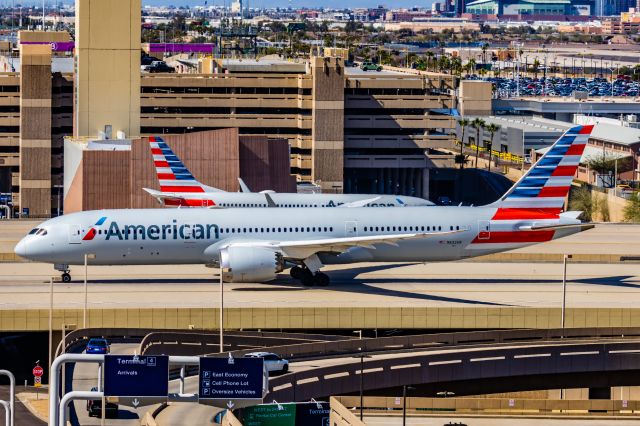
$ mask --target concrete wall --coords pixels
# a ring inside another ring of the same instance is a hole
[[[75,88],[76,94],[74,136],[96,136],[107,124],[112,125],[114,138],[117,131],[123,131],[128,136],[138,136],[140,132],[140,74],[141,0],[76,0],[76,65]]]
[[[343,193],[344,143],[344,94],[345,78],[344,63],[341,58],[313,57],[311,60],[313,77],[312,146],[313,157],[312,180],[320,185],[324,192]]]
[[[478,115],[482,116],[487,115],[491,115],[492,111],[492,82],[478,81],[462,80],[459,89],[459,111],[462,116],[471,115]]]
[[[29,216],[38,217],[48,217],[51,213],[51,83],[51,47],[48,43],[43,45],[21,45],[20,102],[20,193],[19,202],[21,211],[28,209]]]

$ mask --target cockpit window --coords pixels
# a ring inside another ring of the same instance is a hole
[[[37,233],[37,232],[41,230],[40,228],[35,228],[31,230],[28,235],[32,235]]]
[[[47,235],[47,230],[43,228],[42,228],[35,234],[39,236],[43,236]]]

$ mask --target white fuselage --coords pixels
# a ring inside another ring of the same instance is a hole
[[[264,241],[285,242],[347,237],[424,233],[426,237],[400,241],[394,244],[379,243],[372,247],[353,247],[340,254],[319,253],[323,263],[385,262],[394,261],[441,261],[454,260],[513,249],[545,241],[578,232],[580,228],[522,232],[520,227],[532,224],[532,220],[492,221],[497,208],[487,207],[450,207],[433,206],[392,209],[358,208],[311,208],[183,209],[155,209],[90,211],[70,214],[49,220],[40,225],[47,232],[26,236],[15,248],[16,253],[31,260],[62,264],[83,264],[85,254],[94,254],[91,264],[114,265],[155,264],[202,264],[218,260],[221,247],[241,241]],[[440,232],[455,231],[449,235],[427,236],[431,232]],[[561,218],[548,223],[557,225],[565,219]]]
[[[271,193],[205,192],[186,193],[166,192],[159,192],[166,198],[164,204],[170,206],[177,206],[182,205],[194,207],[203,206],[228,208],[251,207],[270,207],[267,196],[273,200],[275,207],[295,208],[304,207],[335,207],[364,200],[371,200],[365,207],[391,207],[414,206],[434,206],[432,202],[421,198],[401,195],[351,194],[325,194]]]

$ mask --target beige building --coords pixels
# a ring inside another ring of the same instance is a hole
[[[202,60],[198,74],[140,74],[140,0],[79,0],[77,4],[76,46],[75,59],[52,57],[46,45],[24,48],[15,72],[0,73],[0,108],[6,112],[0,119],[0,193],[13,194],[14,210],[24,209],[31,217],[57,214],[62,184],[62,137],[99,139],[104,137],[130,139],[140,136],[178,134],[237,127],[240,136],[260,135],[272,139],[286,139],[290,147],[290,170],[299,182],[317,183],[324,191],[403,194],[429,197],[429,172],[439,148],[452,148],[452,138],[455,80],[452,76],[405,69],[386,69],[380,72],[368,72],[345,66],[341,57],[314,57],[309,61],[293,62],[276,59],[229,61]]]

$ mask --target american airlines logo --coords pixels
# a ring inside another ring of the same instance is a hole
[[[180,224],[174,219],[171,224],[151,225],[147,226],[143,225],[133,225],[129,224],[121,226],[117,222],[111,221],[107,230],[105,230],[105,240],[165,240],[169,239],[200,240],[208,240],[212,238],[219,239],[219,226],[214,224]],[[83,239],[86,240],[92,240],[97,233],[94,226]],[[101,225],[106,221],[106,217],[101,219],[96,223],[96,227]]]

